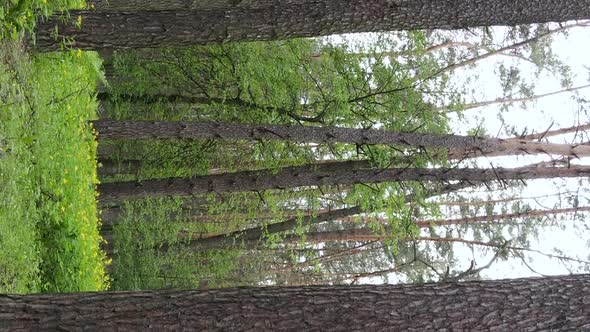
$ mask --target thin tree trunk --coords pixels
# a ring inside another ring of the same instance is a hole
[[[479,206],[488,204],[505,203],[514,201],[533,200],[544,198],[553,197],[558,197],[565,196],[566,198],[570,198],[578,195],[580,193],[577,191],[564,191],[550,194],[535,196],[515,196],[503,198],[495,199],[472,200],[450,201],[451,200],[443,201],[436,201],[435,204],[443,206]]]
[[[321,264],[325,264],[348,256],[352,256],[358,253],[376,250],[382,250],[383,247],[366,249],[367,246],[378,241],[371,241],[349,248],[332,252],[327,249],[313,249],[309,248],[299,249],[294,249],[290,248],[287,250],[297,250],[304,253],[313,251],[317,251],[320,253],[327,252],[329,253],[313,258],[309,259],[303,262],[295,263],[291,261],[284,264],[284,266],[268,270],[264,270],[264,274],[281,274],[304,269]]]
[[[271,189],[285,189],[309,186],[344,185],[364,183],[375,183],[413,181],[428,182],[465,181],[482,182],[500,180],[520,180],[561,177],[580,177],[587,176],[590,172],[590,166],[572,166],[568,168],[554,168],[534,167],[482,169],[460,168],[406,168],[372,169],[355,168],[355,163],[347,162],[326,164],[297,166],[282,168],[276,172],[272,170],[250,171],[183,178],[173,178],[141,181],[135,181],[99,184],[98,191],[103,202],[150,197],[179,196],[189,196],[214,192],[219,193],[257,191]]]
[[[523,212],[500,214],[459,218],[453,219],[431,220],[417,221],[416,224],[420,227],[424,228],[433,226],[437,226],[460,225],[474,223],[492,223],[496,221],[510,219],[522,218],[541,217],[558,214],[571,213],[586,212],[590,211],[590,207],[573,207],[571,208],[554,209],[544,210],[534,210]]]
[[[171,212],[164,216],[166,221],[183,221],[192,222],[201,221],[205,223],[209,223],[213,220],[221,220],[225,217],[222,215],[208,215],[207,210],[191,209],[184,209],[177,212]],[[100,219],[102,223],[101,231],[106,232],[112,231],[113,227],[118,224],[121,217],[122,212],[121,208],[117,207],[115,208],[109,208],[101,210]],[[154,218],[148,216],[144,216],[141,222],[155,222]]]
[[[477,246],[531,253],[541,255],[553,259],[564,260],[579,263],[590,264],[590,261],[575,258],[563,255],[553,254],[534,249],[518,246],[513,246],[506,242],[501,243],[495,242],[488,242],[476,240],[469,240],[461,238],[443,237],[431,237],[423,236],[421,237],[408,237],[403,241],[420,242],[431,242],[454,243],[458,243],[470,246]],[[386,240],[390,236],[381,234],[375,234],[371,229],[365,228],[352,228],[354,229],[320,232],[313,232],[305,234],[305,240],[306,244],[316,243],[337,242],[356,242],[379,241]],[[300,235],[288,235],[283,239],[283,243],[298,243],[301,239]],[[254,246],[256,243],[252,243]]]
[[[543,132],[530,134],[520,137],[520,139],[533,140],[542,140],[540,139],[561,135],[571,133],[586,132],[584,131],[590,130],[590,123],[585,124],[551,130],[547,130]]]
[[[123,292],[17,295],[3,295],[0,299],[1,324],[4,330],[126,330],[271,331],[359,331],[363,330],[416,331],[454,330],[469,331],[584,331],[589,328],[590,307],[587,302],[590,295],[590,275],[570,275],[539,278],[439,283],[430,283],[419,285],[371,285],[238,288],[206,290],[171,290]]]
[[[142,164],[141,160],[126,159],[126,160],[100,159],[97,161],[102,165],[97,168],[98,175],[103,176],[110,176],[118,174],[137,174],[141,168]]]
[[[270,225],[254,227],[249,229],[235,231],[228,234],[223,234],[212,237],[190,241],[190,247],[197,249],[210,249],[227,247],[236,243],[247,242],[256,242],[260,240],[264,234],[274,234],[286,231],[291,231],[299,225],[309,225],[342,218],[362,213],[363,211],[360,205],[317,213],[316,215],[309,215],[302,218],[294,218]],[[430,197],[452,192],[466,188],[475,184],[464,182],[451,184],[435,189],[424,195]],[[414,194],[408,194],[405,198],[406,203],[414,199]],[[163,251],[168,250],[168,246],[164,244]]]
[[[468,217],[447,219],[429,220],[421,220],[414,223],[421,228],[456,225],[462,225],[476,223],[491,223],[502,220],[521,218],[540,217],[558,214],[584,212],[590,211],[590,207],[573,207],[571,208],[554,209],[544,210],[534,210],[523,212],[499,214],[488,215]],[[391,220],[384,218],[378,218],[365,216],[361,217],[356,217],[346,216],[348,217],[339,218],[340,221],[351,222],[360,221],[364,223],[375,221],[385,224],[389,223]]]
[[[97,158],[102,159],[109,159],[113,156],[120,154],[120,149],[116,146],[109,144],[99,144],[97,148]]]
[[[344,208],[317,214],[316,216],[305,216],[302,218],[295,217],[278,223],[274,223],[266,226],[255,227],[241,231],[237,231],[227,234],[222,234],[211,237],[202,238],[190,241],[190,246],[194,248],[203,249],[210,249],[228,247],[244,242],[250,243],[257,242],[266,234],[273,234],[292,230],[300,224],[305,225],[338,219],[345,216],[358,214],[362,212],[360,205],[348,208]],[[169,249],[167,245],[163,245],[161,251],[166,251]]]
[[[375,234],[374,231],[368,228],[351,228],[353,229],[319,232],[311,232],[305,234],[305,244],[314,244],[332,242],[355,242],[382,241],[390,238],[390,235],[379,234]],[[581,263],[587,264],[590,262],[566,256],[547,253],[537,250],[519,246],[513,246],[506,243],[488,242],[476,240],[469,240],[461,238],[443,237],[435,237],[421,236],[419,237],[406,237],[403,241],[424,242],[458,243],[470,246],[478,246],[517,251],[534,253],[542,255],[550,258],[566,260]],[[283,243],[298,243],[301,239],[301,235],[291,234],[283,238]],[[256,243],[251,243],[251,245],[256,245]]]
[[[465,110],[487,106],[501,104],[524,102],[537,100],[542,98],[556,95],[568,92],[572,92],[590,87],[590,84],[586,84],[581,86],[563,89],[542,94],[536,95],[530,97],[512,98],[497,98],[499,99],[485,101],[466,104],[461,106],[462,109]],[[449,106],[438,107],[437,110],[447,110],[447,112],[453,112],[456,110],[448,110]]]
[[[152,94],[140,95],[126,94],[112,95],[107,92],[102,92],[97,95],[97,99],[104,103],[111,100],[119,100],[132,103],[140,103],[150,104],[159,102],[178,103],[205,105],[223,105],[230,106],[246,110],[258,109],[270,112],[275,112],[289,117],[299,122],[322,123],[322,119],[318,118],[302,116],[297,114],[293,111],[285,108],[263,105],[238,98],[230,98],[210,97],[189,95],[177,94]],[[306,105],[300,105],[304,108]]]
[[[82,24],[80,28],[62,22],[61,18],[54,16],[45,22],[39,21],[35,30],[37,50],[59,50],[63,38],[74,39],[73,47],[84,49],[164,47],[169,46],[181,47],[189,45],[237,41],[272,40],[299,37],[311,37],[345,33],[424,29],[456,29],[479,26],[514,25],[584,19],[590,17],[590,6],[583,0],[560,2],[545,0],[493,0],[489,1],[477,0],[433,1],[427,0],[405,1],[395,3],[389,0],[326,0],[304,1],[294,0],[262,8],[239,8],[228,10],[210,10],[190,11],[184,10],[108,12],[90,11],[69,11],[72,18],[80,18]]]
[[[159,102],[174,102],[192,104],[210,104],[214,103],[221,104],[235,104],[241,106],[243,105],[239,100],[230,98],[220,98],[216,97],[196,96],[180,95],[158,94],[137,95],[127,94],[123,94],[113,95],[108,92],[101,92],[97,94],[97,100],[104,102],[115,100],[119,100],[133,103],[134,102],[142,102],[147,104]]]
[[[414,51],[415,50],[407,51],[395,51],[373,52],[363,52],[353,53],[351,54],[360,58],[385,57],[392,57],[416,55],[425,55],[442,49],[456,47],[464,47],[469,49],[478,47],[477,45],[469,42],[452,41],[445,42],[427,47],[420,52]],[[312,60],[319,61],[323,58],[321,53],[317,53],[311,55]]]
[[[563,32],[569,29],[576,27],[583,27],[587,26],[587,23],[575,23],[573,24],[564,25],[557,28],[549,31],[513,44],[494,50],[491,50],[483,54],[455,63],[450,64],[443,68],[438,70],[434,76],[453,71],[466,66],[473,65],[478,62],[496,55],[505,55],[505,52],[519,48],[529,44],[537,42],[545,38],[558,33]]]

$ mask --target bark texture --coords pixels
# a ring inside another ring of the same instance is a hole
[[[306,0],[215,0],[90,0],[86,3],[99,11],[134,11],[181,10],[198,10],[221,9],[250,8],[262,8],[273,5],[279,5],[283,3],[304,3]]]
[[[0,327],[4,330],[176,330],[217,331],[459,331],[588,331],[590,324],[590,274],[539,278],[451,283],[432,283],[420,285],[374,285],[238,288],[207,290],[178,290],[28,295],[0,295]]]
[[[193,11],[184,10],[103,12],[99,11],[70,11],[72,19],[81,16],[82,28],[61,24],[57,15],[45,22],[39,21],[35,31],[38,50],[54,50],[60,47],[61,37],[74,38],[73,46],[82,49],[160,47],[171,46],[181,47],[190,45],[236,41],[270,40],[300,37],[310,37],[345,33],[423,29],[457,29],[477,26],[514,25],[590,18],[590,6],[587,0],[556,1],[550,0],[413,0],[308,0],[287,0],[261,8],[216,9]],[[53,35],[58,24],[58,43]]]
[[[364,162],[347,162],[286,167],[275,172],[271,170],[252,171],[218,174],[188,178],[173,178],[153,180],[107,183],[98,185],[98,191],[103,202],[114,200],[169,196],[188,196],[213,192],[217,193],[255,191],[271,189],[284,189],[308,186],[343,185],[366,183],[372,183],[414,181],[428,182],[435,181],[441,182],[451,181],[480,182],[499,180],[521,180],[543,178],[566,177],[582,177],[590,175],[590,166],[573,166],[569,168],[545,167],[498,168],[492,169],[450,168],[402,168],[376,169],[358,168],[354,166]]]
[[[554,154],[573,157],[590,156],[590,146],[577,144],[561,144],[538,142],[521,139],[506,139],[453,135],[435,134],[405,133],[374,129],[364,129],[329,127],[262,125],[256,125],[224,123],[176,122],[129,120],[118,121],[114,120],[98,120],[92,122],[98,133],[98,139],[243,139],[255,141],[262,139],[271,139],[286,140],[301,143],[337,143],[370,144],[385,144],[435,148],[443,148],[451,150],[453,159],[467,158],[471,155],[485,155],[490,154],[499,155],[522,154]]]

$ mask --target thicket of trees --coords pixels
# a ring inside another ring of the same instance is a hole
[[[105,63],[106,82],[98,94],[100,119],[93,122],[98,136],[101,183],[98,188],[105,250],[114,259],[110,270],[114,290],[141,290],[157,288],[206,288],[273,285],[293,288],[236,289],[180,292],[175,291],[3,297],[0,310],[32,328],[137,326],[161,326],[243,329],[318,328],[321,324],[350,329],[369,320],[375,327],[476,329],[581,328],[588,313],[579,294],[587,292],[587,275],[458,284],[448,282],[480,279],[483,271],[499,261],[518,258],[528,267],[528,255],[539,255],[571,265],[576,272],[589,265],[585,259],[530,247],[542,225],[559,224],[559,217],[577,218],[590,208],[579,189],[531,198],[521,196],[519,189],[531,179],[587,178],[590,169],[576,161],[590,154],[583,133],[588,123],[530,133],[507,130],[500,139],[474,129],[469,136],[451,134],[449,115],[492,105],[506,108],[558,94],[574,94],[589,85],[573,86],[570,70],[551,50],[551,37],[587,23],[529,24],[585,18],[590,14],[585,1],[416,1],[396,4],[390,1],[143,1],[96,1],[94,10],[69,13],[82,19],[81,27],[66,25],[54,19],[38,23],[36,48],[40,50],[56,49],[55,24],[58,37],[74,38],[72,45],[83,49],[116,50]],[[517,67],[497,66],[504,98],[467,101],[468,86],[453,85],[452,74],[495,56],[517,59],[553,74],[562,84],[562,89],[535,95],[534,83],[523,80]],[[502,40],[489,28],[475,28],[465,34],[427,30],[381,34],[371,43],[341,45],[320,40],[290,38],[350,32],[476,27],[496,24],[513,25]],[[527,165],[516,167],[481,166],[480,157],[541,156]],[[471,248],[485,248],[487,255],[466,268],[456,265],[456,243]],[[407,286],[349,286],[375,280],[413,282],[439,281],[448,283]],[[555,143],[554,138],[577,134],[572,143]],[[231,41],[274,40],[266,42],[197,45]],[[64,313],[45,318],[44,314],[56,307]],[[120,317],[109,312],[113,305],[120,309]]]

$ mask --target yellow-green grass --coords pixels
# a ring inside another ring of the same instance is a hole
[[[100,58],[94,53],[75,51],[28,56],[13,42],[1,42],[0,47],[0,261],[0,292],[20,293],[46,291],[56,292],[101,290],[108,287],[104,266],[106,258],[99,249],[100,241],[96,208],[96,142],[87,121],[95,118],[96,105],[94,88],[99,77]]]

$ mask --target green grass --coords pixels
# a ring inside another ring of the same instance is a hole
[[[109,286],[104,270],[105,256],[99,249],[100,241],[96,208],[96,142],[87,121],[95,118],[96,104],[93,92],[99,76],[100,60],[96,54],[76,51],[38,55],[30,58],[13,43],[4,42],[0,48],[0,169],[0,291],[21,293],[45,291],[56,292],[102,290]]]

